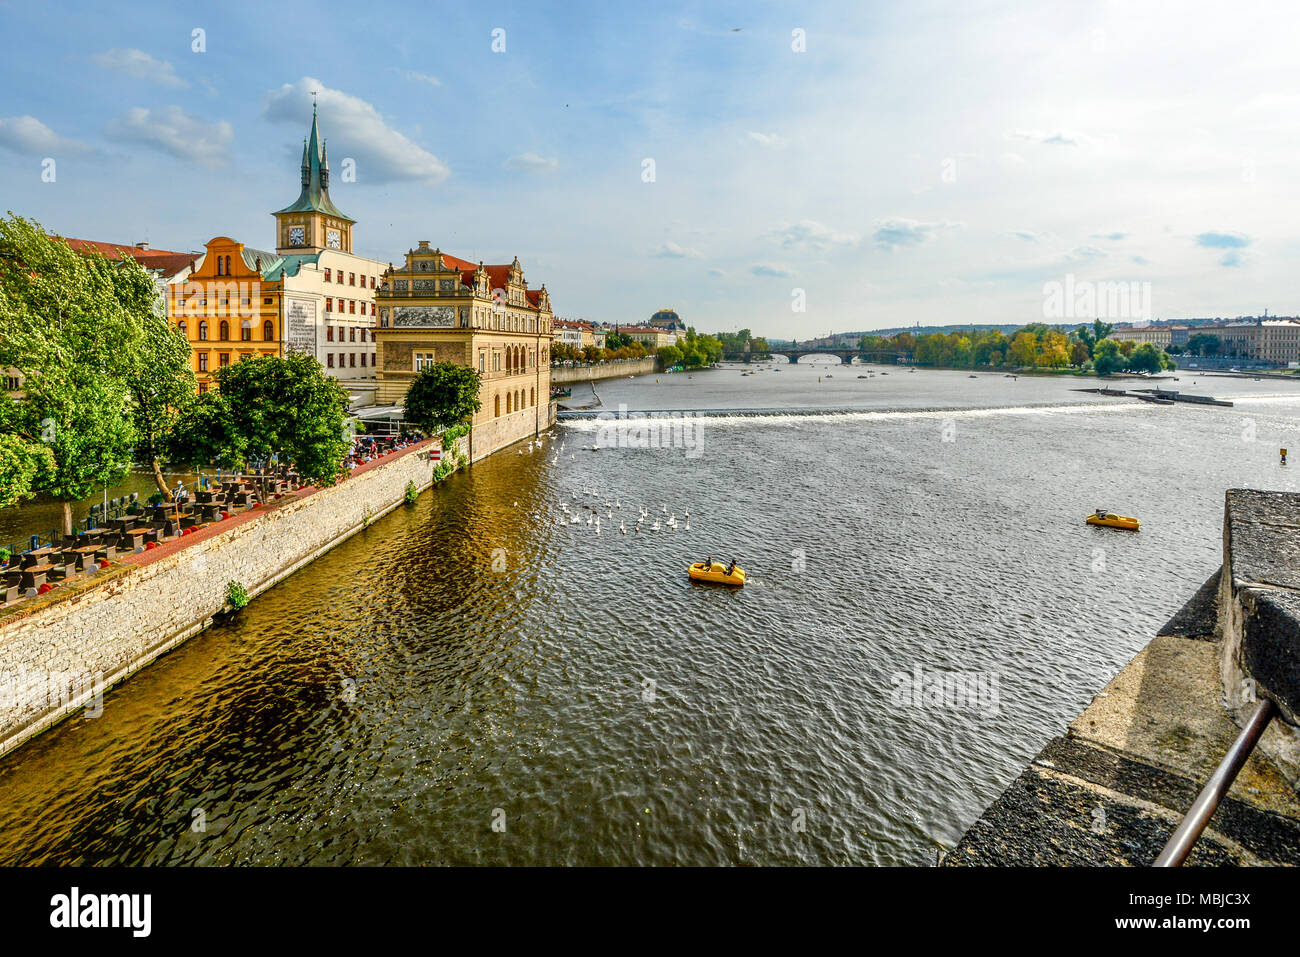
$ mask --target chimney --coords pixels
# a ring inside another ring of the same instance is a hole
[[[134,243],[135,248],[142,250],[148,250],[150,244],[146,241]]]

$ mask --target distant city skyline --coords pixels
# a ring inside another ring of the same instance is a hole
[[[261,249],[274,246],[272,212],[294,199],[304,129],[315,94],[331,155],[333,200],[356,221],[356,253],[395,263],[421,239],[470,261],[521,262],[545,280],[559,314],[622,324],[641,323],[666,301],[700,331],[749,329],[772,338],[817,338],[828,329],[1045,322],[1044,284],[1063,281],[1149,283],[1153,317],[1294,313],[1296,134],[1291,118],[1300,100],[1289,48],[1297,11],[1266,3],[1156,5],[987,3],[977,12],[934,3],[805,6],[785,11],[726,4],[617,9],[585,3],[545,11],[526,5],[444,10],[395,30],[380,7],[333,12],[317,5],[179,7],[147,4],[149,16],[130,19],[89,1],[38,7],[4,2],[10,35],[24,37],[0,66],[0,179],[5,207],[70,237],[189,251],[222,234]]]

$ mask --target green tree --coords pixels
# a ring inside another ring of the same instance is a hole
[[[1153,344],[1145,343],[1136,347],[1128,360],[1128,367],[1131,371],[1153,373],[1160,372],[1164,367],[1161,350]]]
[[[404,405],[404,418],[422,430],[429,433],[451,428],[469,420],[481,407],[479,396],[481,381],[479,373],[471,367],[449,362],[439,362],[425,367],[413,381],[407,393]]]
[[[1120,371],[1128,362],[1122,354],[1120,343],[1113,339],[1105,338],[1096,343],[1093,354],[1094,358],[1094,372],[1101,377]]]
[[[0,431],[0,508],[6,508],[34,495],[43,475],[54,469],[53,455],[47,447],[37,442],[33,442],[18,435]]]
[[[269,356],[247,358],[217,370],[215,377],[217,389],[198,396],[181,415],[168,446],[172,460],[192,465],[218,464],[236,469],[265,465],[272,460],[292,465],[304,482],[321,486],[333,485],[338,479],[343,459],[350,447],[347,392],[334,378],[327,376],[316,358],[292,352],[285,357]]]
[[[0,367],[14,367],[23,375],[23,393],[19,399],[1,398],[0,427],[9,437],[8,448],[31,450],[33,442],[43,444],[50,456],[38,455],[42,466],[34,471],[25,465],[15,473],[31,474],[30,490],[46,494],[62,503],[64,534],[72,532],[72,503],[84,499],[101,486],[117,482],[128,472],[134,435],[126,378],[144,321],[135,296],[122,297],[145,273],[132,259],[113,264],[96,253],[80,254],[59,238],[50,237],[38,223],[13,215],[0,219]]]
[[[123,300],[132,304],[142,317],[141,333],[133,349],[126,382],[131,402],[130,408],[135,434],[135,458],[152,471],[156,485],[166,500],[172,500],[172,494],[162,473],[161,463],[168,443],[181,417],[196,396],[196,378],[191,367],[191,349],[183,333],[169,323],[161,309],[152,308],[156,302],[154,282],[142,268],[119,270],[117,277]]]

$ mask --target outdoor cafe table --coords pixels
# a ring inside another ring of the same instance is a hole
[[[102,550],[102,546],[93,544],[75,548],[71,550],[78,556],[77,563],[77,569],[82,570],[91,569],[97,566],[98,562],[98,553]]]
[[[56,566],[49,564],[38,564],[21,570],[20,587],[24,589],[31,588],[38,588],[46,582],[47,576]]]
[[[118,542],[118,547],[133,550],[142,546],[145,540],[145,529],[130,529],[122,532]]]

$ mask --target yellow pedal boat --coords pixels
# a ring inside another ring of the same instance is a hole
[[[1098,510],[1086,518],[1086,524],[1096,526],[1117,528],[1126,530],[1139,531],[1141,522],[1136,518]]]
[[[702,562],[692,564],[688,570],[689,577],[695,581],[736,586],[741,586],[745,584],[746,573],[739,566],[735,566],[731,574],[727,573],[727,565],[716,561],[709,564]]]

